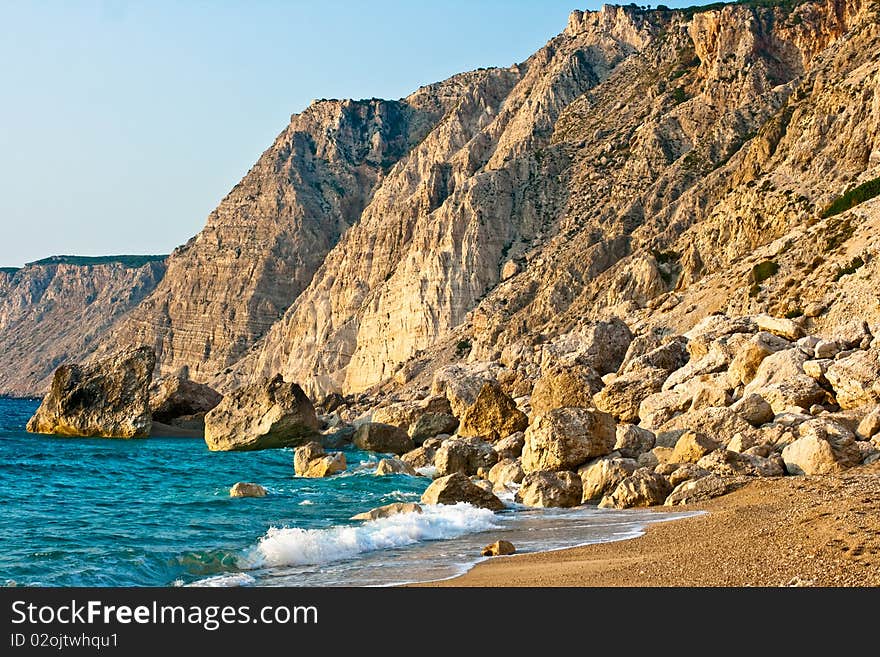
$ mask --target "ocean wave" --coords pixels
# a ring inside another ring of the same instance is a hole
[[[271,528],[255,547],[247,553],[239,565],[244,568],[257,568],[321,564],[349,559],[368,552],[406,546],[425,541],[456,538],[466,534],[497,528],[495,515],[492,511],[474,507],[466,502],[453,505],[425,505],[422,513],[403,514],[351,526],[337,526],[325,529]]]
[[[234,574],[220,575],[199,580],[186,586],[195,587],[225,587],[248,586],[255,584],[256,580],[251,576],[245,573],[232,573]]]

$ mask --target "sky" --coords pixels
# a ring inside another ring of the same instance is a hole
[[[17,266],[51,255],[168,254],[200,230],[210,212],[287,124],[291,113],[300,112],[315,98],[401,98],[423,85],[478,67],[507,66],[523,60],[564,29],[571,9],[596,9],[603,3],[572,0],[416,0],[230,1],[0,0],[0,266]],[[665,1],[672,8],[696,3]]]

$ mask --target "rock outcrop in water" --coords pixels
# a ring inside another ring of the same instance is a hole
[[[220,404],[205,415],[205,441],[211,451],[245,451],[301,445],[317,438],[320,425],[311,402],[297,384],[285,382],[280,374],[269,380],[243,387],[224,397]]]
[[[68,364],[57,369],[48,393],[27,426],[29,432],[70,436],[131,438],[146,437],[150,434],[152,422],[149,404],[149,389],[155,364],[155,355],[149,347],[124,351],[112,357],[87,365]]]

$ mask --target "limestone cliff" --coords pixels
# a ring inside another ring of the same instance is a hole
[[[153,291],[165,272],[164,258],[147,258],[139,256],[121,256],[117,257],[85,258],[56,257],[30,264],[20,269],[0,269],[0,394],[20,396],[40,396],[47,390],[55,369],[64,362],[75,361],[92,350],[113,323],[138,304]]]
[[[643,10],[633,5],[572,13],[564,30],[530,58],[508,68],[482,69],[427,86],[400,101],[318,101],[296,116],[208,219],[205,229],[169,257],[167,275],[153,293],[113,327],[97,354],[140,343],[156,348],[162,374],[187,365],[193,378],[225,391],[280,374],[312,395],[426,385],[435,369],[452,361],[478,361],[525,385],[541,373],[543,357],[590,321],[620,316],[645,342],[686,331],[711,312],[789,314],[821,332],[858,317],[872,323],[880,321],[876,292],[878,201],[867,201],[836,215],[825,211],[831,201],[880,175],[880,28],[878,0],[748,0],[685,10]]]

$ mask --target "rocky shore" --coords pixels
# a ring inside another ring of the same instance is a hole
[[[607,508],[693,505],[735,491],[755,480],[795,476],[836,475],[854,467],[880,462],[880,343],[863,321],[841,326],[835,335],[807,335],[802,321],[765,315],[733,317],[714,313],[683,335],[635,335],[621,319],[585,325],[528,354],[520,352],[517,370],[496,362],[475,362],[438,369],[429,388],[410,390],[410,398],[327,397],[316,408],[299,386],[277,376],[264,383],[245,386],[223,397],[203,385],[186,382],[185,373],[154,385],[148,397],[154,359],[150,349],[134,350],[85,368],[67,365],[58,370],[52,391],[29,424],[31,431],[80,435],[148,435],[150,419],[189,422],[201,412],[207,446],[214,451],[296,447],[293,472],[304,477],[330,477],[347,469],[345,457],[338,449],[351,442],[360,449],[387,455],[376,473],[433,477],[421,501],[431,504],[467,503],[494,510],[504,509],[503,496],[529,507],[574,507],[585,503]],[[540,375],[529,378],[532,364]]]

